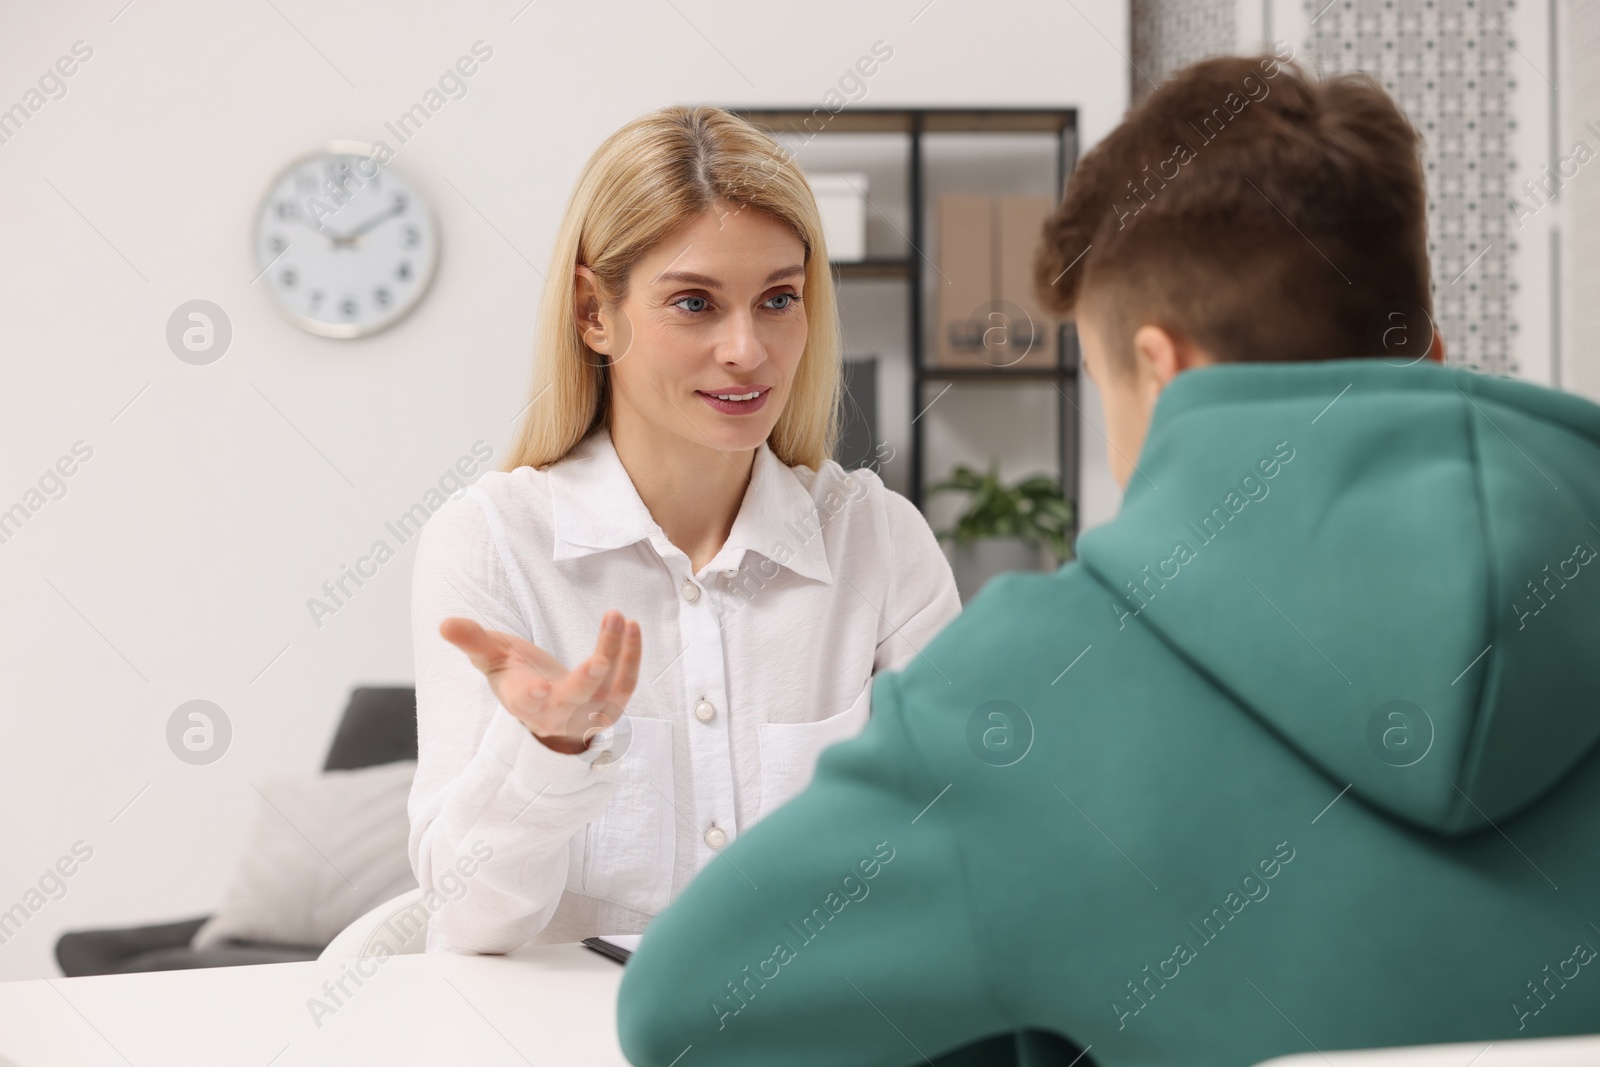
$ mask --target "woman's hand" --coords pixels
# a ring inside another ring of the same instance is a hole
[[[450,616],[440,624],[440,635],[462,650],[485,675],[501,704],[547,747],[566,754],[583,753],[591,737],[619,718],[637,683],[642,638],[638,621],[626,620],[620,611],[612,610],[604,614],[595,652],[570,672],[549,653],[519,636],[486,629],[472,619]]]

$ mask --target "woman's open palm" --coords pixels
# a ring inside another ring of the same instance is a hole
[[[584,751],[591,737],[617,720],[632,695],[637,682],[642,640],[638,621],[625,619],[620,611],[610,610],[603,616],[595,651],[571,672],[551,654],[519,636],[485,628],[471,618],[449,617],[440,624],[439,634],[466,653],[473,664],[484,673],[500,703],[550,749],[572,755]]]

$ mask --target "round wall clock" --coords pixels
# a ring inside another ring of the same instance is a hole
[[[378,164],[373,145],[337,140],[290,163],[270,182],[257,214],[252,237],[258,278],[290,321],[313,334],[344,340],[374,334],[398,322],[422,300],[433,278],[439,255],[439,232],[432,208],[411,184],[387,164]]]

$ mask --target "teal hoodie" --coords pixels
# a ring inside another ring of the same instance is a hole
[[[1063,1064],[1154,1067],[1242,1067],[1277,1055],[1367,1047],[1600,1032],[1600,759],[1600,407],[1538,386],[1436,366],[1343,360],[1312,364],[1223,365],[1181,373],[1162,394],[1118,518],[1081,536],[1078,559],[1052,573],[999,576],[904,669],[875,679],[871,721],[859,736],[825,750],[810,788],[734,841],[649,928],[622,981],[618,1006],[621,1047],[635,1065]]]

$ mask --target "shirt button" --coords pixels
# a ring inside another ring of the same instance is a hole
[[[686,579],[680,588],[680,592],[684,599],[689,602],[694,602],[700,597],[700,590],[698,585],[691,579]]]
[[[721,828],[713,823],[706,831],[704,835],[704,839],[709,846],[713,848],[719,849],[726,843],[726,834]]]
[[[703,699],[696,704],[694,711],[695,716],[701,723],[709,723],[714,717],[716,713],[716,708],[708,701]]]

